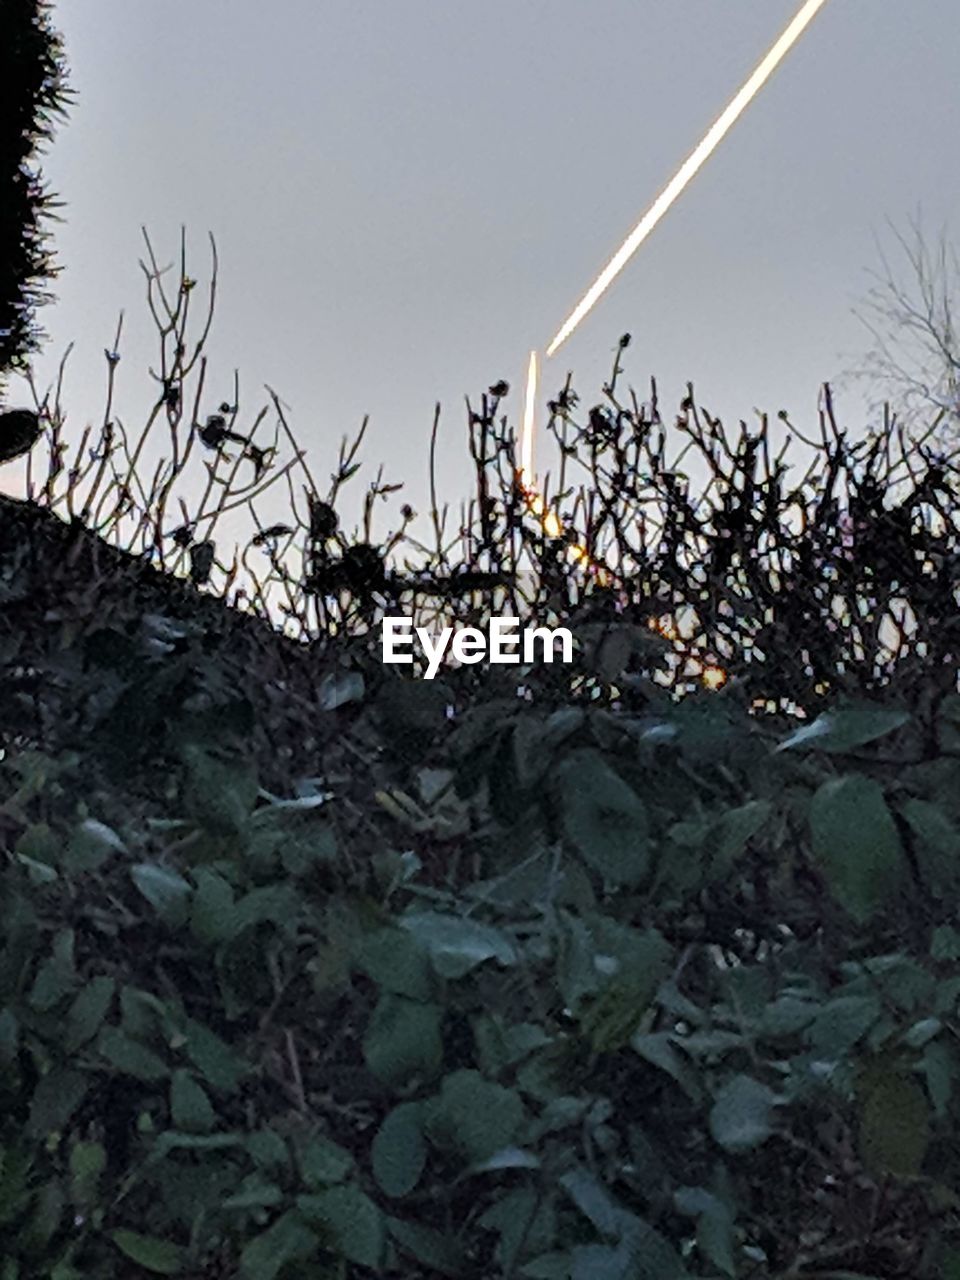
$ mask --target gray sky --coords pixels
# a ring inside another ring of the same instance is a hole
[[[63,267],[56,304],[40,313],[51,338],[37,366],[43,383],[72,339],[66,396],[72,434],[102,413],[103,357],[122,307],[127,313],[116,404],[121,417],[133,426],[156,391],[145,370],[156,354],[138,265],[145,222],[162,262],[175,259],[180,223],[187,225],[193,274],[206,281],[208,229],[217,237],[222,266],[206,411],[228,396],[237,366],[250,418],[264,401],[264,381],[278,389],[319,479],[331,470],[340,436],[371,414],[365,458],[408,482],[411,500],[422,505],[433,404],[443,402],[440,483],[450,500],[465,494],[464,403],[502,376],[512,384],[509,413],[518,420],[527,353],[545,345],[624,237],[796,10],[800,0],[282,0],[70,0],[55,6],[79,98],[47,157],[45,173],[67,206],[55,239]],[[952,217],[960,192],[953,142],[960,134],[960,35],[955,0],[829,0],[811,28],[593,312],[543,371],[543,402],[570,370],[585,405],[597,402],[620,333],[632,332],[626,376],[643,397],[652,372],[671,411],[692,378],[700,402],[731,420],[785,407],[799,424],[814,422],[818,383],[836,376],[867,341],[850,308],[865,292],[887,216],[902,226],[920,204],[932,230]],[[847,397],[854,428],[863,422],[859,400]]]

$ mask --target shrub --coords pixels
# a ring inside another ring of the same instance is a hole
[[[254,488],[281,467],[305,475],[305,503],[282,532],[261,527],[231,569],[212,551],[203,575],[189,553],[213,540],[189,511],[166,516],[190,447],[209,450],[211,478],[260,449],[233,400],[224,422],[185,418],[165,385],[153,422],[169,415],[170,450],[147,485],[136,479],[141,450],[118,430],[66,469],[53,406],[49,476],[31,503],[0,503],[0,839],[4,852],[0,898],[0,1232],[8,1277],[441,1276],[552,1280],[953,1276],[960,1266],[957,1202],[960,702],[956,688],[955,486],[951,461],[886,433],[854,445],[835,427],[826,391],[819,467],[789,491],[766,431],[734,441],[687,397],[674,428],[705,456],[714,479],[699,500],[668,459],[656,398],[627,410],[617,399],[619,356],[601,406],[579,427],[569,385],[551,408],[564,460],[589,468],[586,492],[561,479],[559,507],[573,540],[547,538],[519,484],[495,386],[469,421],[478,497],[455,542],[434,512],[435,548],[375,536],[371,517],[349,537],[334,505],[357,460],[345,445],[332,492],[318,492],[291,437],[289,464],[264,447]],[[434,682],[379,663],[378,619],[393,611],[472,622],[509,608],[522,618],[563,618],[578,635],[572,666],[450,667]],[[204,512],[217,519],[233,500],[229,483]]]

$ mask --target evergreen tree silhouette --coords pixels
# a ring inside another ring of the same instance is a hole
[[[52,298],[45,286],[57,275],[43,222],[56,219],[57,202],[45,188],[37,161],[42,145],[50,140],[55,117],[62,116],[72,95],[66,84],[66,70],[61,39],[52,27],[47,0],[0,0],[0,402],[5,390],[6,375],[23,367],[27,356],[36,349],[43,334],[36,323],[35,309]],[[0,435],[9,435],[0,418]]]

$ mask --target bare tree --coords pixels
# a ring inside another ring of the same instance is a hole
[[[960,259],[943,228],[932,245],[925,233],[919,212],[905,233],[888,223],[901,256],[895,267],[878,239],[877,246],[883,270],[870,272],[875,282],[855,312],[874,339],[861,363],[850,371],[850,377],[869,382],[872,409],[888,401],[905,427],[927,427],[939,415],[941,433],[953,436],[960,433],[960,337],[955,318],[955,306],[960,299]]]

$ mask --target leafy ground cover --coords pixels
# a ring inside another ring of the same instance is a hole
[[[309,659],[309,745],[279,756],[275,735],[295,697],[292,657],[279,703],[277,669],[237,691],[245,641],[177,608],[171,587],[165,616],[124,589],[111,613],[46,623],[31,652],[60,711],[54,747],[22,688],[12,690],[0,779],[0,835],[5,851],[0,898],[0,1052],[3,1056],[0,1191],[5,1277],[436,1276],[588,1280],[610,1277],[952,1276],[958,1268],[957,1066],[960,701],[956,695],[844,699],[799,723],[760,714],[740,685],[676,697],[650,676],[629,700],[564,686],[553,668],[516,670],[463,668],[428,684],[381,666],[369,637]],[[7,630],[8,670],[27,678],[27,623]]]
[[[145,269],[162,345],[157,403],[138,439],[107,414],[98,438],[69,453],[59,398],[38,403],[48,456],[45,479],[30,457],[27,502],[0,501],[0,1280],[437,1277],[483,1280],[802,1280],[888,1280],[960,1276],[960,1170],[957,1166],[960,830],[956,469],[950,449],[904,438],[895,423],[850,443],[824,390],[818,442],[783,424],[814,456],[797,484],[767,425],[734,439],[688,394],[672,424],[672,459],[654,385],[644,404],[617,391],[623,340],[604,398],[580,423],[570,381],[548,407],[561,464],[550,503],[566,530],[551,538],[520,484],[498,383],[471,409],[467,432],[477,491],[456,531],[435,502],[425,542],[407,505],[386,534],[376,524],[396,488],[376,478],[353,534],[337,509],[360,446],[344,444],[329,489],[318,488],[273,393],[274,437],[258,436],[270,406],[247,425],[239,391],[203,415],[205,357],[185,337],[189,277],[168,297],[152,249]],[[571,666],[447,667],[435,681],[379,661],[379,619],[398,612],[431,623],[481,624],[494,613],[572,627],[577,641]],[[290,483],[290,520],[265,526],[256,508],[275,479]],[[245,506],[257,532],[226,558],[221,518]],[[691,450],[707,470],[705,491],[693,493]],[[120,352],[107,349],[110,394]]]

